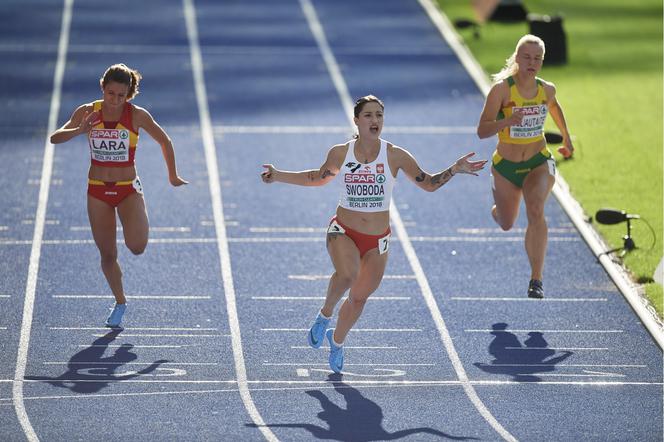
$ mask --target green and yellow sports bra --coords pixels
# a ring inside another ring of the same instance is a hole
[[[542,80],[536,77],[537,87],[537,93],[535,97],[531,99],[524,99],[519,92],[516,83],[512,77],[507,78],[510,89],[510,100],[506,106],[502,107],[497,116],[497,120],[508,118],[517,110],[521,111],[524,115],[523,119],[520,125],[506,127],[497,133],[501,142],[516,144],[526,144],[541,140],[544,140],[543,129],[548,112],[547,99]]]

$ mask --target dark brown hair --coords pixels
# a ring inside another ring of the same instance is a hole
[[[354,115],[357,119],[365,104],[371,102],[375,102],[379,104],[384,111],[384,103],[380,99],[373,95],[367,95],[356,100],[354,108]]]
[[[100,79],[100,84],[103,89],[110,81],[128,85],[127,101],[133,98],[139,93],[139,85],[142,75],[136,70],[130,68],[121,63],[113,65],[108,68]]]

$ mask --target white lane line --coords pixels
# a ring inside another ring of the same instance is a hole
[[[217,242],[216,238],[150,238],[150,244],[195,244],[204,243],[204,244]],[[40,245],[83,245],[94,244],[93,239],[57,239],[53,240],[43,240]],[[34,241],[30,240],[0,240],[0,246],[28,245],[33,244]],[[117,243],[119,244],[123,244],[124,240],[118,238]]]
[[[163,227],[155,226],[157,227],[150,226],[150,233],[154,232],[185,233],[191,232],[191,227],[180,226],[174,227]],[[92,229],[88,226],[72,226],[68,229],[71,231],[84,231],[88,232]],[[118,226],[116,230],[121,233],[122,227]]]
[[[190,347],[194,345],[140,345],[132,344],[134,348],[158,348],[162,349],[169,348],[175,348],[180,349],[178,348]],[[116,344],[102,345],[79,344],[77,347],[88,348],[121,348],[123,345]]]
[[[8,231],[9,229],[9,227],[7,226],[0,226],[0,231]]]
[[[394,346],[350,346],[344,345],[345,350],[346,349],[364,349],[364,350],[368,349],[375,350],[373,349],[390,350],[395,350],[399,348],[400,347]],[[294,349],[311,349],[311,347],[309,346],[292,346],[289,348]],[[323,346],[323,348],[329,348],[329,346]]]
[[[488,366],[495,367],[557,367],[567,367],[590,368],[646,368],[648,365],[626,364],[491,364]]]
[[[496,386],[527,385],[538,386],[542,385],[595,386],[626,386],[633,385],[662,387],[664,382],[632,381],[525,381],[503,380],[468,380],[472,385],[483,386]],[[343,379],[343,384],[362,386],[402,386],[406,387],[419,386],[443,386],[447,385],[462,386],[464,381],[453,380],[353,380],[348,377]],[[218,384],[235,385],[237,380],[191,380],[117,379],[103,379],[103,383],[158,384],[182,384],[201,385],[210,384],[214,385]],[[248,380],[247,385],[310,385],[328,385],[338,383],[338,381],[319,380]],[[101,380],[79,379],[67,379],[63,382],[90,383],[99,383]],[[53,382],[53,380],[39,380],[25,379],[23,383],[46,383]],[[89,395],[71,395],[71,397],[83,398]],[[12,380],[0,380],[0,383],[14,382]],[[12,398],[0,398],[0,401],[8,401]],[[260,388],[252,388],[251,391],[260,391]],[[598,375],[595,377],[603,377]]]
[[[407,328],[351,328],[350,332],[412,332],[421,332],[423,329]],[[307,331],[310,329],[300,328],[261,328],[260,331],[266,331],[270,332],[274,331],[281,332],[300,332]]]
[[[325,241],[325,237],[321,236],[313,236],[309,237],[238,237],[228,238],[228,243],[281,243],[285,242],[289,243],[306,242],[321,242]]]
[[[174,44],[158,45],[145,44],[141,45],[101,44],[76,44],[70,46],[69,53],[97,54],[99,53],[120,54],[172,55],[185,54],[189,53],[187,46]],[[218,55],[271,56],[279,55],[300,56],[318,56],[319,52],[317,47],[298,46],[234,45],[202,45],[209,54]],[[399,56],[406,55],[410,56],[417,55],[445,55],[450,53],[438,44],[420,47],[406,46],[396,46],[380,48],[373,48],[369,52],[365,46],[347,47],[337,52],[352,55],[390,55]],[[56,46],[50,44],[10,43],[1,43],[0,52],[41,53],[51,53]]]
[[[500,436],[509,441],[517,440],[499,423],[482,402],[469,381],[460,359],[454,347],[453,342],[434,297],[425,274],[411,243],[397,207],[392,199],[390,209],[392,221],[403,249],[413,270],[422,293],[444,345],[450,357],[453,366],[466,394],[481,415]],[[342,103],[343,108],[350,123],[350,127],[354,127],[354,121],[352,113],[353,105],[351,96],[336,60],[328,43],[323,29],[310,0],[299,0],[315,39],[320,49],[331,77]]]
[[[124,333],[114,338],[118,339],[130,337],[180,337],[184,338],[195,337],[230,337],[230,335],[220,334],[138,334]],[[107,336],[107,333],[103,334],[94,334],[91,336],[98,337],[102,337]]]
[[[479,397],[463,366],[460,358],[456,350],[451,336],[447,328],[441,312],[430,287],[426,276],[408,236],[407,232],[401,221],[400,215],[394,203],[392,203],[392,211],[393,223],[403,249],[414,271],[424,299],[429,309],[443,344],[449,356],[456,374],[466,394],[479,413],[492,428],[505,440],[511,442],[518,441],[492,414]]]
[[[567,351],[608,351],[610,348],[591,347],[587,348],[581,347],[503,347],[507,350],[521,350],[525,351],[534,352],[544,350]]]
[[[0,327],[0,330],[6,330],[9,328],[5,327]]]
[[[90,399],[120,397],[177,395],[200,394],[234,393],[240,391],[236,388],[229,388],[225,389],[183,390],[130,393],[105,393],[78,395],[73,394],[61,395],[24,397],[25,400],[51,400],[74,399]],[[602,381],[546,381],[530,382],[508,381],[471,381],[472,385],[483,386],[498,386],[518,384],[525,384],[535,386],[543,385],[570,386],[596,386],[600,387],[621,386],[660,386],[664,383],[636,382]],[[460,381],[415,381],[399,384],[393,382],[379,381],[355,381],[348,379],[344,379],[344,384],[351,386],[360,386],[364,388],[392,388],[435,387],[458,386]],[[321,389],[334,389],[339,388],[334,381],[303,381],[299,382],[291,382],[291,386],[263,387],[251,388],[251,391],[258,392],[293,390],[302,390],[314,388]],[[6,406],[11,404],[5,403],[10,398],[0,398],[0,406]],[[0,379],[0,383],[6,382]]]
[[[8,295],[0,295],[0,298],[9,298],[12,296]]]
[[[523,242],[524,238],[521,236],[500,236],[486,237],[464,236],[414,236],[409,239],[413,242]],[[562,237],[550,236],[548,239],[549,242],[572,242],[581,241],[580,237]]]
[[[45,142],[39,194],[35,216],[34,229],[25,293],[23,312],[14,380],[12,391],[16,413],[20,424],[28,441],[35,441],[39,440],[31,424],[23,402],[23,382],[27,363],[39,266],[49,193],[49,185],[51,181],[54,155],[54,147],[47,138]],[[48,125],[46,133],[48,137],[56,128],[60,106],[62,86],[64,76],[72,15],[73,0],[64,0],[60,33],[58,45],[58,51],[53,80],[53,91],[50,104]]]
[[[327,280],[332,276],[329,274],[325,275],[319,274],[307,274],[305,275],[288,275],[288,279],[301,280]],[[416,275],[384,275],[382,279],[416,279]]]
[[[425,366],[429,367],[437,365],[434,363],[348,363],[343,366],[366,366],[370,367],[377,366],[406,366],[408,367]],[[312,363],[308,362],[288,363],[275,363],[265,362],[261,365],[268,366],[318,366],[327,367],[330,365],[326,363]]]
[[[518,236],[509,237],[507,236],[486,237],[464,236],[414,236],[410,238],[411,242],[522,242],[524,237]],[[325,237],[313,236],[301,236],[299,237],[227,237],[227,243],[290,243],[313,242],[321,242],[325,241]],[[150,238],[150,245],[163,244],[206,244],[218,242],[215,238],[200,237],[198,238]],[[93,239],[52,239],[42,241],[42,245],[83,245],[94,244]],[[28,245],[32,244],[32,240],[22,240],[6,239],[0,241],[0,246]],[[549,236],[549,242],[571,242],[580,241],[580,237],[561,237]],[[125,240],[117,239],[118,244],[122,244]],[[397,237],[393,241],[400,241]],[[226,222],[227,226],[232,223]]]
[[[456,301],[488,301],[511,302],[607,302],[608,298],[558,298],[546,297],[542,299],[536,299],[530,298],[523,296],[525,297],[452,297],[449,299]]]
[[[352,130],[347,126],[214,126],[215,133],[232,134],[303,134],[322,133],[326,134],[337,133],[348,135],[352,135]],[[384,128],[383,132],[390,134],[417,134],[421,135],[432,134],[475,134],[477,129],[473,126],[390,126]]]
[[[42,363],[45,365],[109,365],[115,366],[118,365],[150,365],[154,363],[153,361],[139,362],[121,362],[79,361],[75,362],[65,361],[47,361]],[[209,362],[164,362],[159,365],[167,365],[190,366],[214,366],[219,365],[219,363]]]
[[[211,296],[207,296],[167,295],[132,295],[131,298],[132,301],[137,300],[151,300],[158,299],[183,300],[206,300],[211,299]],[[52,295],[52,298],[59,299],[113,299],[113,295]]]
[[[249,231],[253,233],[323,233],[328,229],[316,227],[250,227]]]
[[[458,228],[455,230],[459,233],[472,234],[492,234],[507,235],[508,233],[499,228]],[[548,227],[547,231],[549,234],[556,233],[566,233],[575,234],[579,232],[574,228],[562,228]],[[527,229],[518,227],[514,227],[509,230],[510,234],[519,233],[525,233]]]
[[[127,327],[122,330],[127,331],[141,330],[150,331],[155,331],[159,330],[170,331],[217,331],[219,328],[210,328],[188,327]],[[49,330],[108,330],[108,328],[102,327],[49,327]]]
[[[599,377],[618,377],[623,378],[628,377],[624,374],[612,373],[603,373],[597,372],[599,373],[581,374],[574,374],[552,373],[535,373],[531,375],[541,377]]]
[[[535,331],[542,333],[610,333],[623,333],[625,330],[592,330],[584,329],[586,330],[564,329],[510,329],[504,330],[482,329],[467,329],[463,332],[474,333],[527,333]]]
[[[241,333],[236,304],[235,292],[226,230],[222,196],[214,136],[208,104],[208,100],[205,83],[202,53],[200,49],[195,6],[192,0],[183,0],[183,7],[190,51],[192,71],[196,95],[202,139],[205,153],[209,187],[215,228],[222,280],[231,335],[231,339],[236,372],[238,380],[238,387],[242,401],[250,417],[268,441],[278,441],[278,439],[265,423],[251,397],[249,389],[241,339]]]
[[[258,300],[319,300],[323,300],[327,298],[324,296],[252,296],[251,299]],[[379,296],[373,296],[368,298],[369,301],[399,301],[410,300],[412,297],[403,297],[395,296],[391,297]]]

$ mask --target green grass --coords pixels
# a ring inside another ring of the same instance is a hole
[[[662,63],[662,0],[561,0],[554,2],[539,0],[529,0],[524,3],[529,12],[552,15],[561,14],[567,39],[568,64],[560,66],[547,66],[546,57],[541,76],[557,85],[557,96],[563,107],[570,130],[576,141],[577,154],[573,161],[559,162],[559,169],[570,186],[571,193],[581,204],[587,214],[592,216],[601,207],[614,207],[638,214],[650,223],[656,234],[656,244],[651,248],[655,238],[643,220],[632,222],[632,236],[638,248],[627,255],[624,261],[636,281],[644,285],[648,297],[660,316],[664,317],[662,302],[662,286],[651,279],[662,256],[663,202]],[[480,39],[474,39],[471,30],[459,30],[466,44],[488,74],[497,72],[512,53],[518,39],[529,31],[527,22],[511,24],[488,22],[480,27]],[[476,19],[469,0],[438,0],[441,8],[452,22],[460,17]],[[627,224],[623,223],[614,226],[594,225],[612,247],[622,246]],[[555,129],[553,122],[548,120],[547,129]]]

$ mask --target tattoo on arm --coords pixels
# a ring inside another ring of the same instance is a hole
[[[317,176],[316,176],[317,174],[313,171],[309,171],[307,174],[307,179],[312,182],[316,180]]]
[[[416,181],[419,182],[423,182],[425,180],[426,176],[426,175],[423,171],[419,171],[422,172],[417,176],[415,178]]]
[[[324,179],[330,176],[336,176],[328,169],[326,169],[321,176],[321,179]]]
[[[439,188],[451,179],[453,175],[452,176],[451,168],[449,168],[435,175],[431,178],[431,182],[435,189]]]

